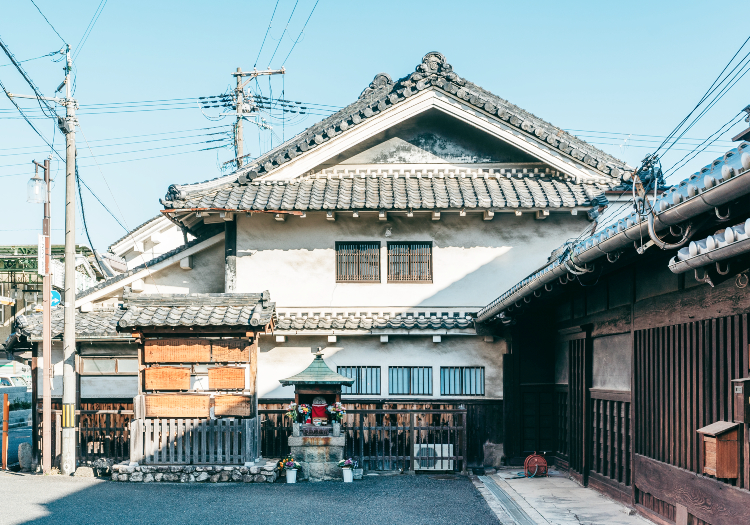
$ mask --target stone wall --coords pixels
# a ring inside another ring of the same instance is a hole
[[[269,461],[263,466],[198,466],[194,465],[154,466],[143,465],[139,466],[131,466],[127,464],[120,464],[112,466],[112,481],[129,482],[178,482],[183,483],[206,482],[210,483],[227,482],[262,483],[273,483],[280,477],[277,469],[278,461]]]

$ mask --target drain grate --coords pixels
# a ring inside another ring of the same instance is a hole
[[[506,492],[501,489],[490,477],[486,476],[477,476],[487,488],[498,500],[512,518],[520,525],[536,525],[536,522],[529,517],[522,508],[518,506],[516,502],[509,497]]]
[[[445,474],[440,474],[438,475],[432,475],[428,476],[429,479],[444,480],[455,480],[459,478],[455,475]]]

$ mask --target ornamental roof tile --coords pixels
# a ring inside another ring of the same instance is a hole
[[[281,331],[332,330],[366,331],[384,329],[448,330],[453,329],[466,329],[474,327],[474,320],[471,316],[462,317],[436,316],[388,315],[377,314],[373,315],[301,316],[280,316],[276,324],[276,329]]]

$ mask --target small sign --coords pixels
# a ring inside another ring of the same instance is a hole
[[[54,307],[59,305],[61,301],[61,296],[59,292],[55,290],[52,290],[50,299],[51,301],[51,306]]]
[[[319,427],[311,426],[302,426],[302,432],[303,436],[307,436],[310,437],[314,436],[321,437],[325,437],[329,436],[332,427],[324,426]]]
[[[46,242],[47,236],[40,234],[38,236],[38,259],[37,263],[38,267],[38,275],[46,275],[47,271],[45,262],[47,261],[45,256],[46,250]]]

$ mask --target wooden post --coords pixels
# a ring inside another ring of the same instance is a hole
[[[467,432],[468,412],[464,410],[462,420],[462,424],[463,428],[461,433],[462,453],[463,458],[462,465],[462,472],[465,474],[467,471],[468,464],[467,451]]]
[[[8,395],[6,392],[3,396],[3,425],[2,429],[3,433],[2,438],[2,466],[3,470],[8,470],[8,442],[9,420],[9,400]]]
[[[38,347],[38,343],[35,342],[31,362],[32,397],[32,408],[31,412],[32,420],[32,463],[36,464],[40,464],[38,435],[39,429],[38,404],[38,366],[37,361]]]
[[[415,427],[415,414],[413,411],[410,415],[410,471],[415,471],[415,459],[414,455],[415,445],[414,433]]]
[[[138,419],[131,420],[130,433],[131,440],[130,449],[130,462],[141,464],[143,461],[143,421]]]

